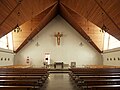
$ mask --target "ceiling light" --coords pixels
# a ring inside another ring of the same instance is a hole
[[[15,27],[14,32],[18,32],[17,33],[22,31],[23,30],[19,27],[18,23]]]

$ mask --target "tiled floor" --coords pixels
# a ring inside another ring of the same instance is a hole
[[[75,85],[72,85],[71,81],[70,81],[68,73],[54,73],[50,74],[50,75],[47,82],[44,87],[45,88],[41,90],[75,90],[77,89],[73,86]]]

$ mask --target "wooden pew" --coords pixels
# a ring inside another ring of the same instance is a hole
[[[16,88],[18,89],[16,90],[21,89],[28,89],[33,90],[33,89],[37,90],[35,89],[40,89],[40,88],[45,82],[48,77],[49,74],[47,69],[42,69],[44,68],[40,69],[37,68],[36,70],[35,68],[33,69],[29,68],[31,69],[26,68],[28,69],[24,68],[25,69],[17,68],[12,69],[8,68],[10,69],[6,68],[0,68],[0,86],[4,86],[2,87],[0,87],[0,89],[4,89],[9,88],[12,90],[14,90]]]
[[[104,73],[102,74],[107,73],[112,73],[116,74],[114,73],[120,74],[120,68],[74,68],[69,70],[72,72],[69,74],[91,74],[95,73],[97,74],[101,74]]]
[[[7,68],[5,71],[0,69],[0,76],[41,76],[48,77],[49,74],[47,70],[41,69],[43,70],[39,69],[41,70],[37,69],[12,69],[12,72],[10,68],[10,72]],[[7,70],[7,71],[6,72],[6,70]]]
[[[78,69],[77,67],[76,69],[72,69],[70,73],[69,72],[70,75],[73,79],[77,77],[78,76],[120,76],[120,69],[115,69],[115,70],[110,68],[109,70],[109,68],[107,69],[108,68],[104,69],[99,68],[101,69],[88,69],[84,68],[86,69],[80,68]]]
[[[86,89],[86,87],[82,89],[85,90],[120,90],[120,85],[96,85],[94,86],[88,86]]]
[[[45,83],[45,80],[48,79],[40,76],[0,76],[0,80],[38,80],[42,82],[43,83]]]
[[[43,72],[44,71],[45,72],[49,71],[47,69],[43,68],[38,68],[40,69],[36,68],[0,68],[0,72],[23,72],[33,71],[34,74],[36,71],[38,73],[42,71]],[[32,73],[32,72],[31,72],[31,73]]]
[[[120,85],[120,79],[95,79],[97,80],[93,79],[89,79],[87,80],[83,80],[79,81],[77,85],[80,87],[85,87],[86,85],[86,87],[90,86],[101,85]]]
[[[40,88],[36,86],[35,87],[33,86],[11,86],[7,85],[5,86],[0,86],[0,90],[40,90]]]
[[[42,87],[43,85],[45,81],[46,80],[42,80],[37,77],[31,76],[23,77],[15,76],[13,79],[13,76],[8,76],[0,79],[3,79],[1,80],[0,81],[0,86],[8,86],[6,87],[10,86],[10,89],[12,85],[13,86],[16,87],[14,88],[19,87],[27,86],[27,88],[30,87],[32,89],[34,89],[34,87],[38,89],[40,89],[41,85]],[[14,87],[12,87],[12,88],[13,88]],[[24,87],[24,88],[25,88],[26,87]]]
[[[42,87],[42,82],[38,80],[29,80],[25,79],[27,80],[0,80],[0,87],[1,85],[4,86],[9,86],[7,85],[12,86],[14,85],[15,86],[35,86],[33,87],[38,86],[40,88],[41,85]]]
[[[92,89],[97,90],[102,90],[102,89],[98,89],[99,86],[101,88],[107,88],[114,87],[116,85],[120,85],[120,68],[73,68],[75,69],[71,69],[70,75],[72,79],[76,84],[77,85],[82,88],[87,90],[89,89],[94,90]],[[114,88],[116,88],[116,89],[120,87],[118,86]],[[97,85],[98,87],[94,87]],[[106,85],[108,86],[103,86]],[[105,90],[107,89],[104,89]]]

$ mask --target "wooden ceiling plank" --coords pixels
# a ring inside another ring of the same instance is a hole
[[[59,0],[63,3],[68,7],[80,15],[83,15],[81,16],[86,17],[87,12],[89,12],[88,20],[95,24],[96,25],[101,28],[103,25],[103,21],[101,13],[103,12],[102,10],[97,4],[94,0]],[[120,4],[120,0],[96,0],[100,3],[102,1],[104,3],[104,7],[103,7],[104,9],[112,19],[117,25],[119,27],[120,25],[117,23],[120,23],[120,20],[118,15],[117,19],[115,16],[115,13],[117,13],[116,16],[118,13],[119,16],[120,7],[119,8]],[[120,38],[117,37],[120,37],[120,35],[117,35],[113,33],[113,31],[119,34],[120,34],[120,30],[118,29],[108,17],[106,14],[104,15],[105,23],[106,27],[109,29],[108,33],[112,35],[116,38],[120,40]],[[118,10],[112,14],[110,13],[113,12],[114,10]],[[89,7],[87,8],[85,10],[85,7]],[[106,24],[110,23],[110,25],[108,25]],[[79,4],[79,5],[76,4],[80,3]],[[93,10],[95,9],[96,7],[96,10]],[[88,4],[89,2],[89,6]],[[91,9],[92,7],[93,9]],[[81,8],[82,7],[84,8]],[[87,9],[89,10],[86,10]]]
[[[8,15],[0,24],[0,27],[8,18],[15,10],[21,3],[18,3]],[[22,2],[23,0],[20,1]]]
[[[14,51],[16,53],[24,47],[32,38],[46,26],[56,15],[57,13],[56,12],[57,8],[57,4],[56,3],[53,7],[46,15],[41,21],[41,22],[36,29],[33,30],[33,31],[26,39],[17,49],[18,50]],[[42,22],[42,26],[41,24]]]
[[[18,9],[20,8],[20,12],[21,14],[19,18],[19,23],[18,21],[19,25],[21,25],[27,21],[31,19],[31,15],[32,17],[34,17],[45,10],[50,7],[56,3],[57,3],[57,0],[23,0],[20,6],[21,7],[18,7],[12,12],[11,11],[11,15],[9,14],[11,16],[5,15],[7,16],[6,20],[5,18],[3,22],[0,23],[3,23],[9,23],[10,27],[9,25],[9,28],[3,28],[5,27],[7,26],[2,27],[4,26],[2,26],[3,24],[1,25],[0,28],[0,32],[1,30],[0,34],[0,38],[1,37],[5,35],[11,31],[12,31],[15,26],[16,26],[16,22],[14,22],[15,19],[17,21],[18,16],[17,16],[16,12],[18,12]],[[34,1],[37,5],[38,4],[36,9],[35,10],[34,15],[32,16],[32,10],[29,8],[32,7],[33,4],[30,4]],[[42,1],[44,3],[41,3]],[[2,31],[4,33],[1,33]],[[12,17],[12,22],[11,20]],[[4,25],[6,25],[7,24],[4,24]],[[38,3],[39,1],[40,3]],[[4,11],[3,9],[2,11]],[[37,9],[38,8],[40,9]],[[25,11],[26,10],[28,11]]]
[[[1,0],[0,1],[4,6],[5,6],[8,11],[10,11],[15,7],[11,8],[9,7],[10,3],[7,4],[8,1],[6,0],[4,2]]]
[[[116,23],[114,21],[104,9],[98,2],[97,0],[94,0],[97,4],[107,16],[117,28],[120,32],[120,29]]]

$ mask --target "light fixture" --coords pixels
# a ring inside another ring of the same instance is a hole
[[[18,32],[17,33],[22,31],[23,30],[19,27],[18,23],[15,27],[14,32]]]
[[[79,45],[82,47],[83,45],[83,43],[81,41]]]
[[[88,43],[92,42],[92,40],[89,36],[86,40],[88,41],[86,42],[90,42]]]
[[[37,42],[35,45],[36,45],[37,47],[41,45]]]
[[[17,20],[17,24],[14,29],[14,32],[18,32],[17,33],[22,31],[22,30],[19,25],[18,23],[20,14],[20,5],[18,10],[17,17],[18,15]],[[18,3],[19,4],[21,4],[21,0],[19,0]]]
[[[39,46],[40,46],[39,42],[37,41],[38,42],[34,45],[38,47]],[[37,35],[37,40],[39,38]]]
[[[103,24],[101,28],[100,32],[105,33],[103,32],[108,32],[109,30],[104,23],[104,14],[102,12],[102,18]]]
[[[101,26],[101,31],[104,32],[108,32],[110,30],[103,24],[102,28]]]

